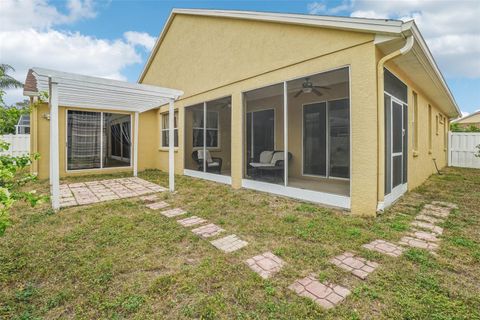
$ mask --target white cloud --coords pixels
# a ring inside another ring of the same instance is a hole
[[[478,20],[480,16],[480,5],[475,1],[464,0],[454,1],[393,0],[385,1],[351,0],[335,7],[328,7],[328,2],[313,2],[307,6],[309,12],[313,13],[349,15],[355,17],[400,19],[404,21],[414,19],[442,70],[448,77],[459,77],[480,78],[480,24]]]
[[[0,49],[1,63],[11,64],[16,70],[13,76],[23,82],[26,76],[28,69],[35,66],[89,75],[121,80],[127,80],[122,71],[126,67],[143,62],[141,51],[145,49],[150,50],[156,39],[145,33],[129,31],[124,33],[124,38],[110,40],[83,35],[78,32],[61,31],[54,29],[55,25],[65,25],[81,19],[96,17],[92,0],[69,0],[66,5],[68,12],[63,14],[44,0],[2,0],[0,15]],[[21,90],[17,89],[8,90],[5,100],[8,105],[23,100]]]
[[[86,18],[92,18],[96,16],[94,5],[92,0],[67,0],[66,5],[68,12],[64,13],[59,12],[55,6],[51,5],[45,0],[1,0],[0,21],[0,30],[19,30],[27,28],[33,28],[43,30],[54,26],[77,21]]]
[[[138,45],[143,46],[146,50],[150,51],[153,47],[155,44],[156,38],[151,36],[148,33],[142,32],[129,31],[124,33],[124,36],[128,43],[132,44],[133,45]]]
[[[467,116],[471,113],[465,111],[461,111],[462,117],[461,115],[462,118]]]

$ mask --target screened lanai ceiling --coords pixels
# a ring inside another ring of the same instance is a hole
[[[24,94],[28,96],[37,96],[44,92],[49,93],[49,81],[57,83],[58,91],[58,105],[66,107],[88,108],[110,110],[133,112],[142,112],[147,111],[168,103],[169,101],[178,99],[184,92],[178,90],[142,84],[131,83],[115,80],[76,74],[41,68],[32,68],[28,72],[24,88]]]

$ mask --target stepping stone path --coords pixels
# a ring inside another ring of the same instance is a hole
[[[337,256],[330,260],[332,263],[341,268],[352,273],[354,275],[363,280],[365,280],[369,274],[375,270],[378,266],[378,263],[369,261],[363,258],[356,256],[352,253],[346,252],[341,255]]]
[[[305,278],[295,281],[289,288],[301,296],[309,298],[313,300],[325,309],[329,309],[340,303],[342,301],[350,294],[350,290],[344,287],[330,283],[321,283],[313,276],[315,275],[310,275]]]
[[[437,249],[438,248],[438,244],[429,242],[415,237],[407,236],[403,236],[399,242],[399,244],[403,245],[422,249],[426,249],[432,251]]]
[[[415,238],[426,241],[431,242],[438,242],[439,240],[436,234],[430,232],[413,229],[411,233],[409,235]]]
[[[165,208],[169,206],[169,204],[163,201],[159,201],[161,202],[156,202],[147,204],[146,207],[153,210],[157,210]]]
[[[382,240],[378,239],[380,240],[375,240],[371,243],[362,245],[364,248],[382,253],[393,257],[397,257],[401,255],[405,249],[401,247],[389,242]]]
[[[227,236],[226,237],[211,241],[211,244],[217,248],[227,253],[229,253],[235,251],[244,247],[249,243],[243,240],[242,240],[237,236],[235,234]]]
[[[140,201],[141,200],[145,202],[150,203],[154,202],[158,200],[157,195],[153,194],[154,195],[149,195],[140,197]]]
[[[282,268],[285,263],[282,259],[270,252],[265,252],[264,254],[258,255],[246,260],[246,264],[255,272],[261,276],[262,278],[266,279],[273,275],[273,274],[278,272]]]
[[[418,214],[420,215],[416,216],[415,220],[419,220],[430,223],[435,224],[435,223],[439,223],[443,222],[443,219],[430,216],[431,215],[422,214]]]
[[[204,219],[196,216],[191,216],[191,217],[179,220],[176,221],[182,225],[182,226],[187,227],[193,226],[207,222],[208,221]]]
[[[186,213],[186,211],[180,208],[173,208],[175,209],[171,209],[163,211],[160,213],[163,215],[170,218],[182,215]]]
[[[105,201],[127,198],[134,197],[151,193],[162,192],[168,189],[134,176],[130,178],[125,178],[113,179],[66,184],[60,185],[60,207],[67,207],[71,206],[92,204]]]
[[[211,223],[194,229],[192,229],[192,232],[204,238],[215,236],[226,230],[212,223]]]
[[[441,235],[443,232],[443,228],[442,228],[431,223],[419,221],[414,221],[410,224],[413,226],[418,228],[430,230],[431,231],[438,235]]]

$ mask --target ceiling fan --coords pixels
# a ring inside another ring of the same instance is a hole
[[[302,94],[303,93],[307,94],[312,92],[316,94],[317,96],[321,96],[323,94],[317,89],[331,89],[330,87],[322,86],[317,86],[312,83],[309,79],[307,76],[302,84],[302,89],[297,92],[294,96],[296,98]]]

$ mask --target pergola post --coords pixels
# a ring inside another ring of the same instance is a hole
[[[137,177],[138,171],[138,136],[139,116],[139,112],[135,112],[134,115],[134,142],[133,167],[133,174],[136,178]]]
[[[49,97],[50,119],[50,174],[51,196],[51,202],[53,210],[57,210],[60,208],[59,191],[59,147],[58,136],[59,138],[58,129],[58,83],[53,80],[49,77]]]
[[[170,98],[169,103],[169,188],[170,192],[174,192],[175,188],[174,173],[174,100]]]

